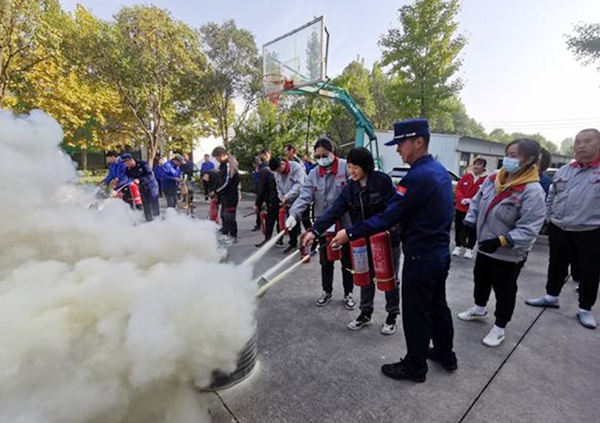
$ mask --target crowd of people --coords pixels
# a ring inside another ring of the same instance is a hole
[[[515,309],[519,275],[542,228],[547,227],[550,252],[545,296],[525,301],[528,306],[558,308],[561,288],[570,274],[580,284],[577,318],[583,327],[595,329],[597,325],[591,310],[597,298],[600,275],[600,131],[586,128],[576,135],[573,162],[560,168],[552,180],[544,172],[550,164],[551,156],[533,139],[517,139],[507,145],[501,169],[488,175],[484,158],[476,158],[457,184],[455,194],[446,169],[427,152],[430,136],[427,119],[411,119],[394,124],[394,137],[386,146],[394,146],[410,169],[396,187],[388,175],[377,170],[370,150],[363,148],[352,148],[345,159],[338,156],[333,142],[325,137],[318,138],[313,147],[315,163],[307,156],[300,160],[293,146],[286,146],[281,157],[274,156],[267,148],[258,157],[255,169],[256,197],[254,208],[257,217],[255,230],[262,229],[265,239],[255,246],[259,248],[271,239],[275,230],[286,231],[289,242],[283,254],[289,254],[301,246],[318,248],[322,292],[315,302],[318,307],[325,307],[333,298],[335,261],[340,261],[345,308],[355,310],[354,285],[360,285],[359,315],[347,324],[349,330],[359,330],[371,324],[376,287],[384,286],[387,317],[379,332],[387,336],[396,332],[396,321],[401,309],[407,353],[399,362],[384,365],[381,370],[388,378],[424,382],[428,370],[427,359],[437,362],[450,372],[459,367],[453,348],[454,329],[445,291],[452,255],[475,260],[473,306],[457,315],[462,322],[487,319],[487,304],[493,289],[496,298],[495,323],[482,341],[487,347],[498,347],[506,338],[506,329]],[[176,188],[192,178],[197,169],[183,156],[175,155],[168,161],[160,162],[153,172],[146,162],[133,159],[130,154],[118,155],[112,152],[107,155],[111,168],[105,182],[117,189],[131,182],[139,185],[144,212],[148,221],[158,215],[159,185],[171,207],[176,201]],[[237,161],[222,147],[216,147],[211,154],[220,166],[216,170],[207,154],[200,170],[205,199],[214,198],[221,208],[221,233],[236,242],[238,235],[236,212],[239,200],[239,173]],[[382,255],[381,245],[387,245],[392,276],[386,279],[380,276]],[[453,221],[455,225],[455,246],[451,253],[450,236]],[[404,255],[402,275],[398,276],[401,251]]]

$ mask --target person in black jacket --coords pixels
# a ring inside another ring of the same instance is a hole
[[[314,222],[312,230],[304,235],[304,244],[311,244],[316,237],[323,236],[328,228],[336,222],[347,212],[353,225],[368,219],[372,216],[385,210],[386,206],[396,194],[391,178],[385,173],[374,170],[374,162],[370,151],[365,148],[353,148],[347,155],[348,170],[351,179],[333,205],[328,211]],[[361,312],[357,318],[347,324],[349,330],[358,330],[372,323],[373,303],[375,293],[374,272],[372,263],[370,269],[371,282],[369,286],[361,288],[360,308]],[[396,319],[399,312],[399,295],[398,284],[396,280],[396,289],[385,293],[387,318],[381,329],[381,334],[390,335],[396,331]],[[397,275],[400,255],[400,247],[399,232],[397,227],[393,227],[389,230],[391,238],[393,262]],[[373,263],[370,244],[367,243],[369,262]]]
[[[275,178],[272,171],[270,170],[268,162],[263,162],[259,165],[257,185],[257,193],[254,210],[258,215],[260,213],[263,203],[266,205],[267,216],[266,218],[265,237],[261,243],[254,245],[258,248],[262,247],[272,236],[275,224],[278,220],[279,206],[279,201],[276,186]]]
[[[221,233],[232,238],[234,243],[237,242],[237,237],[238,231],[236,217],[237,206],[239,201],[239,176],[237,160],[229,154],[225,148],[218,146],[212,152],[212,156],[220,163],[218,181],[217,186],[214,192],[217,196],[221,209],[221,216],[222,224]]]

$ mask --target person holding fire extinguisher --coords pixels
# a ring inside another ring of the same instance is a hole
[[[332,207],[346,185],[349,178],[346,160],[337,157],[335,153],[335,147],[332,141],[324,136],[317,140],[314,146],[314,153],[318,166],[311,169],[306,180],[303,185],[299,198],[293,204],[289,212],[289,216],[285,222],[286,228],[290,229],[295,227],[303,219],[305,211],[309,209],[314,201],[314,215],[316,219],[321,216]],[[345,307],[350,310],[357,308],[352,295],[353,287],[353,280],[350,271],[351,266],[350,251],[348,246],[344,246],[339,250],[332,250],[331,246],[327,245],[326,238],[322,236],[319,240],[320,248],[320,258],[323,294],[316,300],[316,305],[320,307],[326,306],[332,299],[334,272],[334,262],[340,260],[342,271]],[[345,213],[338,224],[346,228],[350,223],[349,216]],[[336,223],[334,223],[331,238],[335,233]]]
[[[451,180],[446,169],[427,152],[430,137],[428,120],[424,119],[411,119],[394,123],[394,138],[385,144],[389,146],[395,145],[404,162],[410,165],[410,169],[397,187],[395,196],[386,203],[385,210],[349,228],[338,232],[332,242],[339,245],[376,234],[401,223],[400,238],[404,255],[402,279],[403,326],[408,353],[399,362],[382,365],[381,372],[391,379],[424,382],[428,371],[427,358],[439,362],[446,371],[457,370],[457,361],[453,349],[453,326],[451,313],[446,301],[445,286],[450,266],[450,233],[453,217],[454,205]],[[433,340],[433,349],[429,349]]]
[[[396,196],[391,178],[383,172],[375,171],[373,158],[370,151],[365,148],[354,148],[348,153],[347,163],[350,180],[328,211],[314,222],[312,231],[303,235],[304,244],[311,244],[315,238],[325,236],[329,228],[348,213],[352,224],[355,225],[386,209],[386,205]],[[380,251],[372,240],[365,240],[363,244],[355,249],[351,246],[354,282],[361,287],[360,307],[361,312],[358,317],[347,324],[349,330],[358,330],[372,323],[373,303],[376,287],[384,288],[375,280],[379,278],[376,274],[377,268],[374,264],[375,251]],[[385,289],[387,318],[381,329],[381,334],[390,335],[396,331],[396,319],[399,312],[399,295],[397,278],[398,264],[400,256],[399,232],[394,226],[389,232],[385,264],[389,274],[385,279],[391,279]]]
[[[306,178],[305,167],[295,161],[286,159],[284,160],[274,157],[269,162],[269,167],[274,173],[278,196],[280,201],[279,208],[280,220],[283,220],[280,224],[280,230],[281,230],[287,216],[287,212],[292,205],[298,198],[303,184]],[[298,237],[300,233],[300,227],[294,227],[289,232],[289,246],[282,253],[287,254],[296,251],[298,244]]]
[[[257,193],[254,207],[254,211],[259,217],[260,221],[259,226],[264,230],[264,240],[254,247],[260,248],[271,239],[275,224],[278,220],[279,208],[279,202],[274,174],[269,168],[268,162],[261,162],[258,172]],[[263,219],[261,210],[264,203],[266,206],[266,217],[263,223]]]

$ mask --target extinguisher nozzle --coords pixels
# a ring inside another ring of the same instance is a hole
[[[282,231],[275,236],[243,262],[242,265],[252,265],[259,261],[277,242],[285,233],[285,231]]]

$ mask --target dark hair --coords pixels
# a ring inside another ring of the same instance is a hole
[[[481,158],[477,158],[473,161],[473,165],[474,164],[480,163],[483,167],[487,166],[487,161],[483,158],[479,157]]]
[[[519,155],[526,158],[530,162],[525,166],[528,167],[537,164],[540,156],[541,148],[538,142],[532,139],[523,138],[514,140],[506,146],[505,151],[507,151],[509,147],[516,144],[518,148]]]
[[[271,152],[269,148],[265,148],[261,151],[260,155],[261,153],[261,155],[269,153],[270,154]]]
[[[315,150],[320,147],[325,149],[335,154],[335,145],[329,138],[325,137],[321,137],[315,142],[314,146],[314,150]]]
[[[542,148],[541,151],[541,155],[539,161],[539,171],[540,173],[546,171],[550,166],[552,161],[552,157],[551,153],[547,150]]]
[[[277,171],[280,167],[282,162],[281,159],[277,157],[273,157],[269,162],[269,168],[273,171]]]
[[[430,134],[428,133],[429,134],[422,135],[423,140],[424,139],[426,146],[428,146],[430,141]]]
[[[227,150],[223,147],[221,146],[217,146],[219,147],[214,148],[212,152],[212,156],[215,157],[221,156],[224,155],[228,155],[228,154]]]
[[[291,144],[287,144],[284,148],[284,150],[290,150],[294,152],[296,152],[296,148]]]
[[[579,133],[586,132],[590,132],[594,134],[595,138],[600,139],[600,132],[598,129],[592,128],[588,128],[583,130],[579,131]]]
[[[354,148],[349,151],[347,157],[347,162],[360,167],[368,174],[374,172],[374,162],[373,157],[370,151],[363,147],[357,147],[359,148]]]
[[[119,157],[119,154],[114,150],[110,150],[106,152],[106,157]]]

